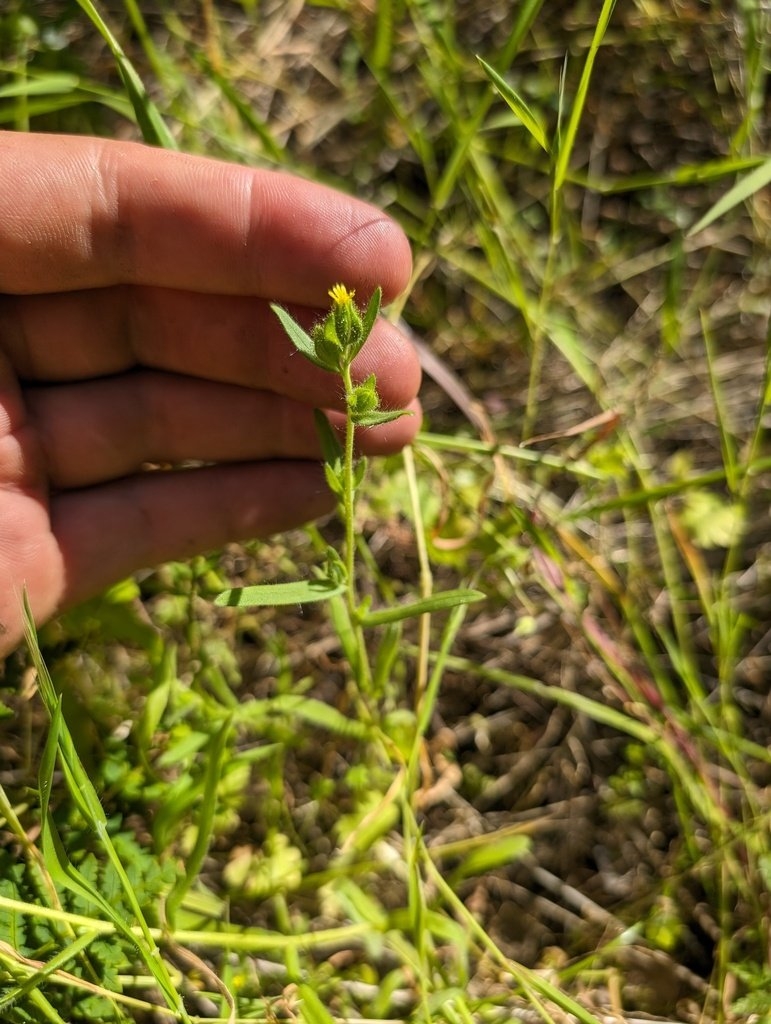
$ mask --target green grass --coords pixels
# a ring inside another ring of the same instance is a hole
[[[213,597],[226,587],[304,576],[344,539],[336,523],[160,569],[43,629],[36,685],[21,652],[5,664],[0,801],[0,1018],[11,1022],[247,1020],[464,1022],[651,1020],[725,1022],[771,1019],[769,956],[769,582],[769,257],[767,84],[769,17],[762,5],[584,4],[459,5],[432,0],[319,4],[205,2],[188,15],[145,4],[16,3],[0,16],[0,123],[10,128],[129,135],[187,150],[307,173],[384,204],[411,234],[417,272],[399,310],[478,403],[472,418],[427,380],[425,432],[406,456],[371,466],[357,514],[359,588],[380,610],[424,600],[420,620],[371,619],[367,686],[343,598],[296,608],[218,609]],[[438,595],[458,588],[484,591],[486,602],[441,611]]]

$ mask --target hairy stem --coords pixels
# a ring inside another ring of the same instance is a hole
[[[345,561],[348,585],[348,605],[351,616],[355,621],[357,610],[357,599],[355,573],[355,534],[354,511],[354,442],[355,428],[349,405],[349,399],[353,389],[350,367],[347,363],[341,371],[344,388],[347,409],[343,473],[343,515],[345,527]]]
[[[347,583],[346,600],[349,615],[355,638],[358,657],[357,671],[362,692],[367,693],[371,691],[371,672],[368,653],[363,630],[359,621],[358,600],[356,581],[355,555],[356,549],[355,520],[354,444],[355,426],[349,403],[349,399],[354,389],[349,363],[345,363],[341,369],[341,378],[343,382],[346,405],[346,427],[343,460],[343,485],[342,510],[345,529],[345,548],[344,557]]]

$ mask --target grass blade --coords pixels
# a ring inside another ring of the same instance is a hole
[[[335,734],[355,739],[364,740],[370,735],[370,730],[364,722],[347,716],[323,701],[296,694],[287,693],[264,701],[253,700],[240,705],[236,713],[237,721],[256,723],[266,719],[272,715],[281,715],[289,719],[298,718],[313,726]]]
[[[688,237],[695,235],[737,206],[771,183],[771,157],[742,178],[716,203],[709,210],[687,233]]]
[[[505,80],[498,72],[477,55],[477,59],[490,80],[511,109],[541,148],[548,153],[550,149],[545,130],[535,114],[523,99]]]
[[[77,0],[78,4],[95,26],[106,42],[115,60],[144,139],[148,143],[172,150],[177,148],[177,144],[162,117],[157,107],[147,93],[143,83],[118,41],[92,0]]]
[[[175,886],[166,901],[166,911],[168,919],[173,926],[176,913],[182,901],[198,875],[209,847],[217,805],[217,788],[222,777],[229,750],[229,740],[232,724],[232,716],[229,716],[213,737],[205,756],[206,778],[197,821],[197,831],[195,843],[192,851],[187,859],[184,873]]]
[[[150,930],[132,885],[107,831],[107,818],[93,784],[80,759],[61,710],[61,698],[57,694],[40,650],[28,600],[24,594],[25,632],[32,659],[36,669],[41,696],[51,719],[51,729],[41,763],[41,806],[45,813],[42,818],[42,837],[43,855],[54,879],[100,909],[122,935],[137,947],[147,968],[158,984],[170,1007],[188,1024],[189,1018]],[[55,824],[48,802],[54,761],[58,756],[69,792],[86,822],[95,832],[110,863],[115,870],[132,914],[139,927],[139,935],[135,935],[119,910],[93,886],[71,862]]]
[[[365,627],[371,627],[383,625],[399,621],[404,619],[476,602],[485,599],[485,594],[477,590],[460,588],[435,594],[425,598],[407,604],[366,613],[360,616],[360,624]]]
[[[558,193],[565,182],[588,91],[595,60],[606,31],[615,6],[615,0],[604,0],[590,47],[588,51],[566,129],[559,137],[559,147],[556,161],[554,179],[554,192]]]

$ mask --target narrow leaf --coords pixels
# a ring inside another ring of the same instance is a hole
[[[336,368],[330,366],[319,358],[316,352],[316,345],[312,338],[300,327],[286,310],[275,304],[271,304],[271,308],[280,321],[285,331],[298,351],[317,366],[327,370],[333,370]]]
[[[218,595],[214,600],[214,605],[232,607],[267,607],[315,602],[325,600],[345,592],[345,584],[339,583],[326,579],[309,580],[251,586],[227,590]]]
[[[401,626],[397,623],[390,623],[384,632],[375,656],[373,668],[373,678],[376,692],[383,692],[391,676],[393,668],[400,653],[402,633]]]
[[[294,694],[282,694],[269,701],[271,709],[285,714],[291,719],[296,717],[315,727],[346,737],[363,740],[369,736],[369,731],[365,723],[358,719],[349,717],[323,701]]]
[[[21,81],[15,81],[0,87],[0,99],[7,99],[19,96],[33,96],[57,94],[69,94],[76,90],[80,84],[80,77],[67,73],[50,73],[44,77],[34,80],[25,79]]]
[[[771,183],[771,157],[736,183],[689,231],[688,236],[695,235],[737,205]]]
[[[357,489],[362,483],[366,475],[368,464],[368,460],[362,455],[355,464],[353,470],[353,481],[354,489]]]
[[[155,103],[149,97],[141,79],[121,47],[117,39],[99,12],[92,0],[77,0],[79,5],[89,18],[105,40],[114,58],[128,97],[132,105],[139,126],[146,142],[168,149],[175,150],[177,146]]]
[[[584,64],[568,122],[564,135],[560,137],[559,146],[554,175],[554,192],[559,192],[567,176],[569,164],[588,93],[592,72],[599,49],[608,27],[616,0],[604,0],[596,25],[593,37]]]
[[[61,726],[62,716],[61,696],[59,697],[51,717],[49,731],[43,749],[38,774],[41,810],[42,829],[44,829],[47,820],[53,777],[58,749],[59,734]]]
[[[385,410],[383,411],[375,411],[359,414],[351,413],[351,417],[357,427],[369,427],[391,422],[404,416],[410,416],[414,414],[407,410]]]
[[[414,602],[368,613],[359,617],[360,624],[365,627],[384,625],[404,619],[479,601],[485,599],[485,594],[479,591],[471,589],[455,589],[432,595]]]
[[[314,409],[314,421],[321,445],[324,461],[334,468],[337,463],[342,463],[343,455],[343,450],[337,434],[332,427],[326,415],[320,409]]]
[[[375,322],[379,313],[382,299],[382,289],[378,286],[370,299],[362,320],[362,333],[359,341],[353,351],[352,360],[356,356],[363,346],[372,330]]]
[[[465,878],[481,875],[512,863],[520,859],[529,851],[531,844],[530,836],[522,835],[514,835],[501,838],[491,836],[489,841],[483,846],[472,851],[462,860],[455,873],[455,881]]]
[[[233,718],[229,715],[218,731],[212,736],[205,760],[206,770],[205,782],[196,823],[197,831],[194,848],[186,859],[184,875],[179,879],[166,901],[166,917],[173,926],[176,914],[185,896],[200,872],[211,840],[217,805],[217,790],[224,773],[227,757],[230,751],[229,740]]]
[[[298,993],[301,999],[300,1010],[300,1016],[303,1024],[334,1024],[334,1019],[324,1006],[316,992],[310,985],[303,983],[298,986]]]
[[[327,484],[332,493],[341,498],[343,494],[343,485],[340,477],[340,473],[335,471],[329,463],[325,462],[323,467]]]
[[[549,152],[549,145],[544,128],[535,114],[523,99],[505,80],[497,71],[481,58],[477,56],[477,59],[490,80],[522,124],[528,131],[537,143],[544,151]]]

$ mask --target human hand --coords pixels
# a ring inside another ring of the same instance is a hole
[[[312,408],[341,409],[337,378],[296,355],[268,304],[277,301],[310,326],[328,306],[327,289],[341,280],[365,302],[380,283],[386,302],[406,286],[411,267],[407,239],[392,221],[366,204],[294,177],[123,143],[84,138],[0,133],[0,656],[9,652],[22,637],[21,595],[25,586],[36,621],[94,594],[135,569],[300,525],[334,507],[321,473]],[[418,412],[419,364],[411,345],[395,326],[380,321],[354,365],[357,380],[375,372],[384,407],[409,407]],[[400,450],[419,428],[418,415],[360,433],[360,449],[375,454]],[[178,468],[190,459],[208,464],[198,468]]]

